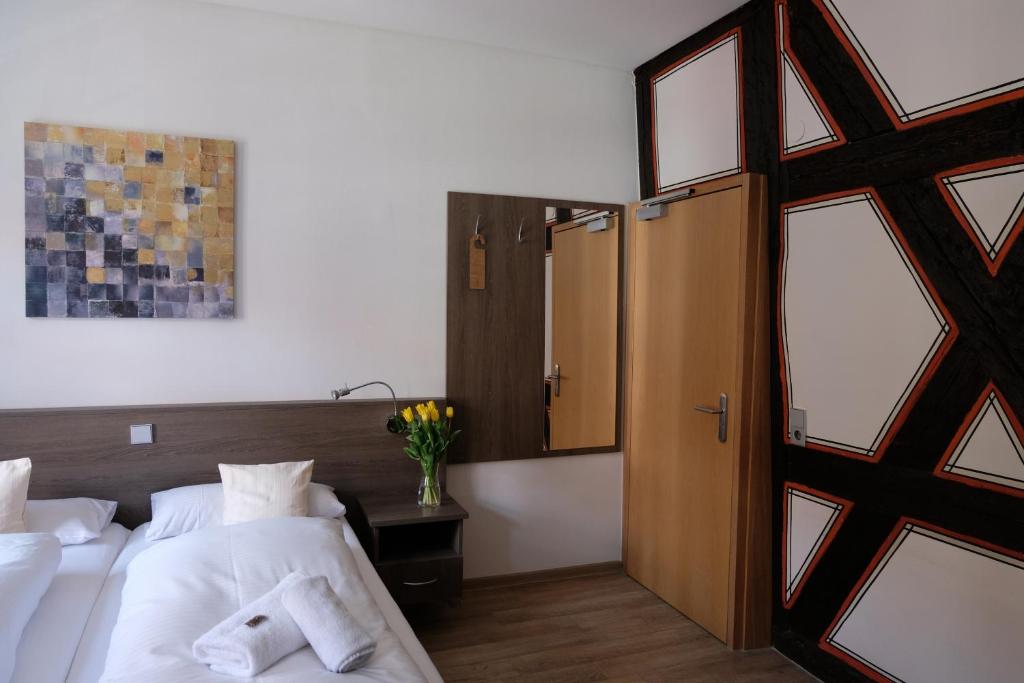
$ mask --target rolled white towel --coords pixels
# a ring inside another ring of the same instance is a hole
[[[377,643],[350,613],[323,575],[294,582],[282,593],[281,601],[305,635],[313,649],[328,670],[335,673],[345,673],[359,668],[373,655]]]
[[[192,654],[199,662],[209,665],[211,670],[217,673],[243,677],[252,677],[260,673],[285,656],[305,646],[307,641],[303,633],[281,601],[282,594],[290,587],[308,578],[303,573],[293,572],[287,576],[273,589],[226,619],[195,641]]]

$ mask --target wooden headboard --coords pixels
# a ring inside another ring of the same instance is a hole
[[[385,419],[394,412],[392,402],[384,400],[348,400],[340,401],[293,402],[12,410],[0,410],[0,459],[31,457],[33,465],[28,498],[46,499],[84,496],[119,501],[116,520],[131,528],[150,519],[150,493],[187,484],[219,482],[218,462],[252,464],[315,458],[313,480],[334,486],[343,502],[351,508],[357,496],[403,492],[414,498],[420,474],[418,465],[403,454],[404,437],[386,432]],[[129,425],[154,424],[155,444],[129,445]]]

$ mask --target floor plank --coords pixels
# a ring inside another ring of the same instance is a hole
[[[409,620],[447,683],[532,681],[542,683],[659,683],[673,681],[703,683],[801,683],[815,680],[772,649],[743,652],[731,652],[722,643],[618,570],[600,574],[513,586],[485,586],[466,590],[459,607],[419,608],[408,613]]]

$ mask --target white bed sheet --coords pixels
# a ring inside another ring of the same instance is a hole
[[[150,524],[146,523],[132,531],[123,549],[111,567],[90,615],[69,672],[67,679],[68,683],[96,683],[102,675],[111,634],[116,623],[120,606],[120,596],[126,577],[126,569],[131,560],[140,552],[154,543],[145,539],[145,532]]]
[[[67,683],[97,683],[103,672],[111,635],[117,620],[121,599],[121,591],[125,583],[127,566],[137,554],[159,541],[150,541],[145,538],[148,522],[134,530],[111,569],[93,609],[67,679]],[[364,582],[391,629],[429,683],[443,683],[441,676],[376,572],[348,522],[342,519],[345,542],[352,550]]]
[[[17,649],[12,683],[60,683],[65,680],[91,612],[110,569],[129,537],[129,531],[118,523],[109,525],[98,538],[82,544],[63,546],[61,561],[53,580],[23,632]]]

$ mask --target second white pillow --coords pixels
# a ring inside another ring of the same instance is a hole
[[[175,536],[205,527],[222,525],[224,506],[223,485],[218,483],[185,486],[153,493],[151,497],[152,519],[146,533],[147,540],[156,540]],[[337,518],[346,514],[346,508],[339,500],[330,486],[314,482],[309,485],[308,515],[312,517]]]
[[[299,516],[306,516],[308,512],[308,488],[311,478],[314,461],[307,461],[252,465],[218,464],[223,485],[224,505],[223,523],[227,525],[265,518]]]

